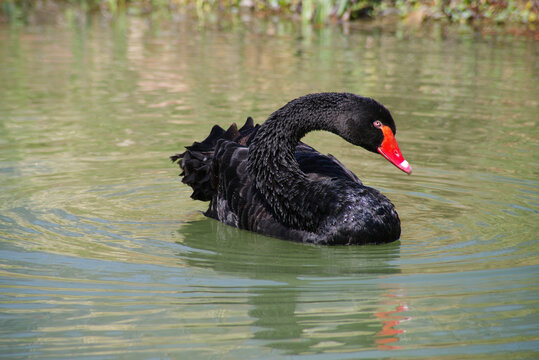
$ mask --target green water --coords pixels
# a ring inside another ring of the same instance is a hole
[[[539,348],[539,228],[538,133],[539,48],[536,41],[519,37],[451,32],[437,28],[425,31],[372,28],[301,28],[289,23],[264,22],[211,24],[201,27],[188,21],[159,25],[143,19],[129,18],[110,23],[95,21],[84,26],[0,27],[0,358],[165,359],[251,359],[464,358],[479,359],[538,358]],[[192,200],[167,157],[207,135],[213,123],[224,127],[250,116],[261,123],[271,112],[297,96],[316,91],[347,91],[377,98],[391,110],[396,120],[400,148],[414,170],[413,176],[405,175],[379,156],[355,147],[328,133],[309,134],[305,142],[339,158],[367,184],[383,191],[397,205],[403,228],[401,241],[383,246],[345,247],[318,247],[292,243],[233,229],[201,216],[207,205]]]

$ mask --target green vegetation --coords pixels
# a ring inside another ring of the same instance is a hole
[[[456,22],[467,22],[486,19],[498,23],[522,23],[535,24],[538,20],[539,0],[0,0],[0,21],[28,23],[31,18],[45,20],[50,16],[75,10],[88,15],[97,11],[105,16],[113,16],[125,10],[135,14],[162,13],[173,14],[179,12],[191,11],[201,17],[212,11],[235,13],[242,11],[249,11],[259,14],[276,14],[300,17],[303,22],[324,23],[330,21],[348,21],[360,18],[372,18],[388,16],[396,16],[420,23],[428,19]]]

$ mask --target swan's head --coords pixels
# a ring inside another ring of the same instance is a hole
[[[382,105],[373,99],[356,96],[350,96],[341,105],[339,111],[339,134],[348,141],[354,144],[381,155],[397,167],[408,174],[412,171],[409,163],[404,158],[399,148],[395,138],[396,132],[396,126],[390,112]]]

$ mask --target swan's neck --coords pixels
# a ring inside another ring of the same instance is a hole
[[[314,193],[323,193],[320,183],[311,180],[301,170],[294,156],[295,148],[302,137],[307,133],[314,130],[324,130],[338,133],[335,123],[331,121],[336,115],[331,113],[331,107],[319,106],[313,110],[309,105],[302,108],[286,106],[271,115],[260,128],[249,147],[249,171],[254,179],[255,186],[277,218],[288,226],[315,229],[316,213],[320,206],[321,198],[314,198]]]

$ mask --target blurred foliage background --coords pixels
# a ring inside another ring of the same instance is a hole
[[[319,24],[330,22],[345,22],[365,18],[393,17],[415,23],[421,23],[425,21],[470,22],[488,21],[494,23],[524,23],[533,26],[537,23],[539,10],[539,0],[0,0],[0,21],[14,23],[52,22],[59,17],[68,17],[82,14],[86,15],[99,13],[105,17],[112,17],[124,11],[133,14],[159,14],[172,17],[180,13],[191,13],[200,18],[211,12],[235,14],[249,12],[264,16],[287,16],[297,18],[304,22]]]

